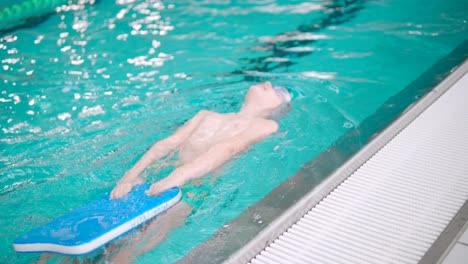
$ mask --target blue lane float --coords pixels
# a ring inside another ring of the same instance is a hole
[[[179,188],[173,188],[165,192],[158,196],[153,197],[147,196],[144,192],[149,188],[150,184],[143,184],[134,188],[131,193],[120,199],[113,200],[109,199],[109,195],[105,195],[90,203],[29,232],[21,236],[14,241],[14,249],[18,252],[47,252],[60,253],[70,255],[80,255],[88,253],[100,247],[151,219],[173,206],[181,199],[181,192]]]

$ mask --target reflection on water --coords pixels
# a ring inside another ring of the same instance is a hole
[[[355,17],[359,11],[363,9],[366,1],[359,0],[333,1],[319,6],[315,11],[319,11],[323,15],[305,24],[299,25],[296,30],[282,33],[272,36],[267,36],[261,37],[257,40],[264,43],[263,45],[252,47],[253,50],[270,53],[262,57],[250,58],[241,58],[247,65],[242,69],[236,71],[233,73],[258,72],[269,72],[291,66],[297,62],[291,60],[307,56],[313,52],[322,49],[313,44],[318,41],[330,38],[331,37],[325,34],[315,33],[334,26],[345,23]],[[255,75],[247,75],[247,80],[252,81],[262,81],[265,79]],[[306,76],[319,78],[329,79],[329,75],[314,74],[313,76],[306,73]],[[304,7],[297,7],[301,10]]]
[[[256,202],[347,131],[357,126],[389,97],[398,92],[439,58],[447,53],[462,40],[468,30],[462,1],[435,1],[430,8],[420,10],[418,1],[310,1],[306,3],[295,1],[198,1],[118,0],[114,1],[75,1],[71,4],[62,4],[52,11],[37,10],[35,17],[2,31],[0,41],[0,198],[3,208],[0,219],[9,219],[1,224],[0,262],[30,263],[37,255],[16,255],[10,247],[12,240],[18,235],[88,202],[110,190],[120,177],[153,142],[168,135],[200,109],[227,112],[237,110],[247,87],[253,82],[269,79],[290,89],[294,95],[293,109],[286,118],[280,121],[281,131],[277,135],[254,147],[226,168],[222,177],[206,180],[211,192],[189,218],[185,226],[176,230],[158,249],[143,256],[138,261],[152,263],[156,258],[162,263],[173,262],[199,243],[205,240],[217,229]],[[163,176],[150,170],[146,172],[155,180]]]

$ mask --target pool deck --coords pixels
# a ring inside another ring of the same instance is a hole
[[[447,252],[447,254],[443,259],[442,264],[466,264],[466,263],[468,259],[468,232],[467,227],[465,224],[464,230],[462,234],[459,238]]]

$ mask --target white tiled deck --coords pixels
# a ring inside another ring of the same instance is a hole
[[[468,263],[468,230],[466,226],[465,225],[465,230],[461,237],[458,240],[451,249],[443,261],[442,264],[464,264]]]

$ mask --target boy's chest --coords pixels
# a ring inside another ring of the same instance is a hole
[[[199,155],[206,151],[215,144],[235,138],[239,134],[248,128],[248,121],[232,118],[208,118],[202,121],[184,143],[181,147],[179,155],[185,156],[190,155]],[[186,155],[182,152],[186,152]]]

